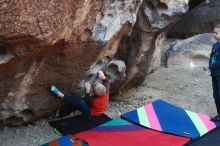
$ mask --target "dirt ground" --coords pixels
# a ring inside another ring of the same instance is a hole
[[[151,101],[158,99],[162,99],[165,101],[192,111],[203,113],[212,116],[216,115],[216,110],[212,94],[211,77],[206,75],[201,68],[188,68],[174,67],[170,68],[160,67],[156,72],[148,76],[142,85],[136,88],[130,89],[132,90],[122,92],[118,97],[118,100],[111,102],[107,111],[106,114],[113,118],[117,117],[121,114],[143,105]],[[45,119],[33,123],[32,125],[17,127],[5,127],[0,129],[0,146],[36,146],[44,143],[59,137],[53,133],[53,129],[48,124]],[[124,100],[125,98],[129,98],[128,100]]]

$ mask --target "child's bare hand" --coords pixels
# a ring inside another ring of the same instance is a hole
[[[106,78],[106,77],[103,72],[104,71],[99,71],[99,78],[102,78],[100,79],[105,80]]]

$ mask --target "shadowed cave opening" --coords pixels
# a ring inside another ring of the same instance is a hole
[[[0,64],[3,64],[9,62],[13,57],[14,59],[14,56],[9,49],[7,45],[2,42],[0,42]]]

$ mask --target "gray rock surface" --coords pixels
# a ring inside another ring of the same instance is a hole
[[[174,65],[181,65],[186,67],[193,68],[205,66],[208,66],[208,62],[212,46],[214,42],[213,34],[205,33],[207,34],[202,34],[183,40],[176,41],[175,43],[171,44],[169,48],[166,53],[166,63],[167,67],[170,67]]]
[[[220,1],[218,0],[203,0],[203,2],[194,8],[182,18],[172,27],[171,28],[168,34],[169,37],[178,38],[186,38],[191,37],[198,34],[204,33],[213,32],[213,30],[214,26],[220,24],[220,14],[219,16],[220,11],[219,6],[220,8]]]
[[[151,73],[157,69],[160,65],[160,60],[162,53],[161,47],[157,46],[164,37],[164,33],[167,29],[171,25],[177,21],[181,16],[188,11],[188,1],[182,0],[177,0],[179,1],[173,0],[144,0],[139,10],[138,14],[138,18],[134,28],[130,35],[122,39],[121,43],[120,43],[118,52],[117,56],[126,62],[127,68],[126,72],[127,74],[127,79],[124,86],[128,88],[139,85],[143,82],[147,75]]]

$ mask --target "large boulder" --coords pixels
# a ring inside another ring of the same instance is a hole
[[[78,93],[83,95],[83,90],[80,85],[84,82],[83,80],[89,78],[97,73],[97,69],[105,69],[114,76],[113,81],[119,82],[121,77],[124,79],[125,66],[123,61],[111,59],[117,51],[119,43],[122,37],[130,32],[136,21],[137,13],[141,4],[142,0],[110,1],[99,1],[85,0],[77,1],[69,0],[61,1],[57,0],[53,1],[21,0],[2,0],[0,8],[0,87],[0,125],[17,125],[24,124],[48,115],[53,109],[62,105],[63,103],[49,94],[48,88],[51,82],[58,86],[64,93],[69,94]]]
[[[166,63],[167,67],[178,66],[180,66],[190,68],[195,68],[205,66],[209,65],[208,64],[209,57],[211,50],[213,42],[214,44],[213,34],[205,33],[207,34],[202,34],[183,40],[179,40],[175,42],[172,43],[166,53]]]
[[[135,0],[117,1],[113,0],[99,1],[86,0],[76,1],[70,0],[60,1],[56,0],[52,1],[22,0],[2,0],[0,8],[0,114],[0,125],[18,125],[28,123],[51,113],[52,110],[63,105],[62,101],[49,94],[48,87],[51,82],[59,87],[65,94],[76,94],[81,96],[85,93],[84,82],[97,82],[97,72],[101,69],[105,71],[110,77],[111,81],[111,92],[116,93],[122,88],[137,85],[143,82],[145,77],[159,66],[160,62],[160,43],[163,38],[163,33],[169,25],[173,23],[188,10],[188,1],[184,0]]]
[[[182,18],[169,30],[168,37],[179,38],[186,38],[191,37],[198,34],[204,33],[213,32],[213,28],[217,25],[220,24],[220,8],[219,10],[220,5],[220,1],[218,0],[204,0],[203,2],[196,7],[194,8]]]

